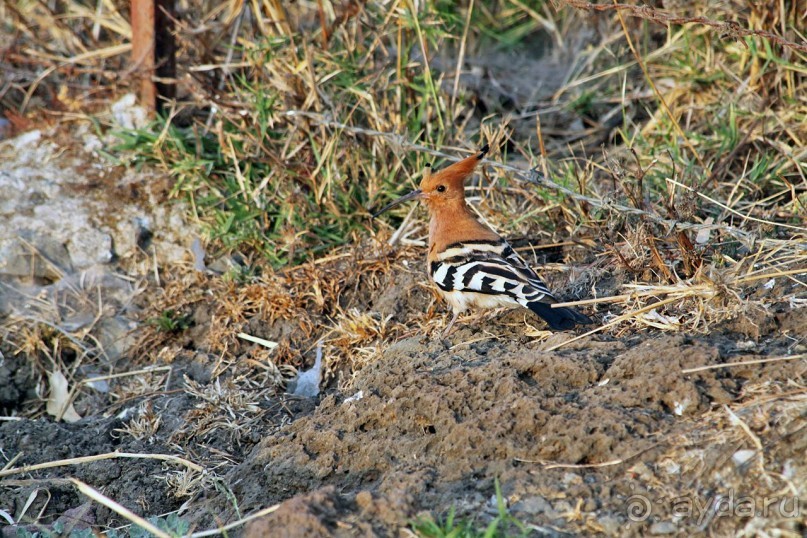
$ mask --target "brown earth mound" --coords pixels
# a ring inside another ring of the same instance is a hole
[[[515,336],[492,338],[464,329],[448,341],[422,337],[405,339],[391,346],[380,360],[358,373],[351,387],[355,394],[329,394],[314,412],[261,442],[249,457],[227,475],[243,513],[292,497],[274,514],[249,526],[248,536],[264,536],[267,529],[282,529],[291,536],[395,535],[420,512],[455,505],[464,516],[484,514],[490,507],[494,479],[498,479],[515,515],[534,526],[564,532],[588,531],[640,535],[674,522],[656,490],[662,480],[685,491],[684,461],[660,465],[664,455],[688,443],[687,438],[697,432],[703,438],[703,417],[724,414],[722,407],[743,398],[743,387],[759,382],[783,384],[804,372],[803,361],[783,362],[735,369],[715,368],[688,374],[681,370],[753,359],[737,351],[736,336],[715,334],[710,337],[665,336],[621,341],[583,341],[554,352],[543,351],[548,345]],[[724,461],[710,464],[717,475],[732,471],[731,488],[749,487],[761,478],[755,473],[737,473],[730,456],[743,445],[742,439],[714,447],[700,438],[696,449]],[[645,520],[631,521],[628,500],[640,493],[659,505]],[[235,516],[222,498],[207,507],[228,518]],[[784,450],[778,459],[802,466],[794,451]],[[691,520],[675,521],[674,529],[698,523],[693,513]],[[656,478],[663,468],[677,465],[679,471]],[[716,478],[707,474],[700,479],[714,489]],[[743,520],[724,520],[736,531]],[[800,524],[792,517],[788,524],[794,531]],[[637,467],[654,478],[640,476]]]

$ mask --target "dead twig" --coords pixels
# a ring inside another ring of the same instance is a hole
[[[113,452],[109,453],[60,460],[8,469],[0,471],[0,478],[11,475],[31,472],[39,470],[57,467],[75,465],[110,459],[150,459],[166,461],[180,464],[199,472],[205,472],[204,467],[180,457],[166,454],[154,454],[134,453]]]
[[[671,24],[681,25],[686,24],[698,24],[719,29],[721,37],[736,39],[749,36],[760,37],[771,41],[779,45],[803,52],[807,52],[807,43],[799,43],[791,41],[771,32],[762,30],[751,30],[744,28],[734,21],[719,21],[700,16],[696,17],[679,16],[661,11],[646,5],[641,6],[617,3],[609,4],[599,4],[576,0],[559,0],[564,3],[577,9],[600,12],[609,11],[625,12],[629,16],[636,17],[658,23],[666,27]]]
[[[744,361],[740,361],[714,365],[709,365],[686,369],[682,369],[682,373],[686,374],[709,370],[727,368],[757,364],[761,364],[802,359],[807,358],[807,354],[800,354],[798,355],[766,358]]]

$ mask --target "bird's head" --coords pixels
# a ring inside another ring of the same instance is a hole
[[[449,205],[461,203],[464,199],[464,180],[473,173],[476,167],[489,150],[489,146],[487,143],[478,153],[462,160],[436,173],[432,173],[431,166],[427,165],[419,188],[401,197],[389,204],[373,215],[374,218],[386,211],[404,202],[414,199],[422,200],[432,211]]]

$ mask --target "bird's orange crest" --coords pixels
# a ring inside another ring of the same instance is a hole
[[[481,160],[489,150],[487,143],[478,154],[468,157],[432,175],[430,165],[428,165],[420,185],[421,199],[432,208],[439,207],[454,203],[461,203],[464,199],[464,182],[474,171]]]

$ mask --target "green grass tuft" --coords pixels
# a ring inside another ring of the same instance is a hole
[[[412,524],[413,531],[421,538],[508,538],[525,537],[529,535],[530,531],[526,525],[509,514],[506,503],[501,491],[499,481],[495,480],[495,492],[498,514],[484,527],[477,526],[476,521],[464,519],[457,521],[455,507],[451,508],[446,516],[436,521],[430,517],[420,519]]]

